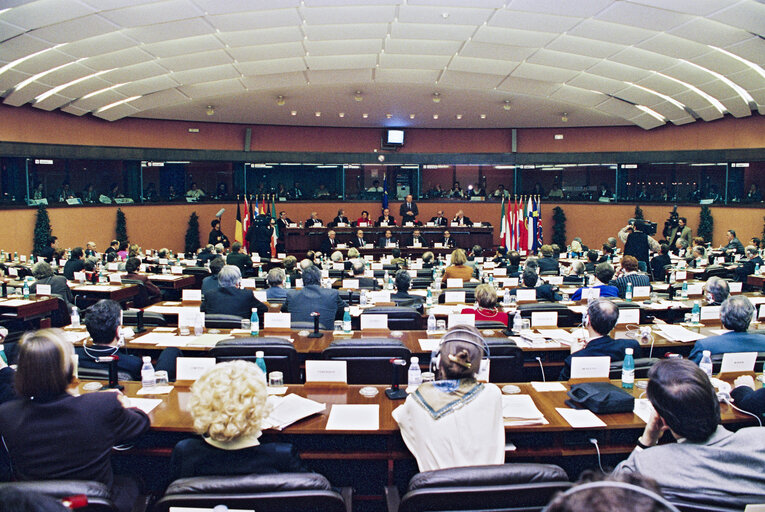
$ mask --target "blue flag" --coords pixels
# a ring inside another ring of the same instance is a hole
[[[384,173],[383,187],[382,200],[382,208],[383,210],[387,208],[388,208],[388,190],[387,173]]]

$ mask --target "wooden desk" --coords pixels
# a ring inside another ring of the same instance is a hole
[[[181,275],[165,274],[149,274],[148,277],[151,282],[160,288],[167,289],[180,290],[180,289],[193,287],[196,283],[196,279],[194,275],[185,274]]]
[[[138,285],[132,284],[75,284],[70,281],[70,287],[74,296],[81,296],[88,300],[96,301],[103,299],[110,299],[119,302],[125,301],[137,295],[139,291]]]
[[[0,314],[5,318],[16,318],[25,322],[30,321],[37,321],[39,328],[45,328],[50,327],[50,316],[52,312],[58,308],[58,301],[55,297],[30,295],[29,300],[22,297],[8,297],[0,299]]]
[[[747,276],[747,284],[760,288],[765,293],[765,275],[761,274],[757,275],[751,275]]]

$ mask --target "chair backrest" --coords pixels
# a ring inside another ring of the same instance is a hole
[[[100,365],[91,367],[79,365],[77,374],[79,379],[96,380],[100,380],[107,381],[109,377],[108,366],[107,364],[94,363]],[[132,376],[128,373],[123,371],[118,371],[118,381],[128,381],[132,380]]]
[[[568,308],[558,303],[542,302],[537,303],[520,304],[518,309],[521,313],[522,318],[530,318],[533,311],[554,311],[558,313],[558,327],[574,327],[581,324],[581,314],[575,313]]]
[[[489,320],[475,320],[475,328],[481,330],[489,329],[490,330],[505,330],[508,326],[503,323],[499,321]]]
[[[135,308],[143,308],[149,306],[149,299],[148,292],[145,285],[142,281],[135,279],[122,279],[122,284],[132,284],[138,286],[138,294],[132,297],[132,301]]]
[[[661,359],[658,358],[634,358],[635,368],[635,378],[647,378],[648,372],[653,365]],[[622,370],[623,361],[616,361],[610,364],[609,379],[620,379]]]
[[[205,326],[209,328],[231,328],[229,329],[241,328],[241,324],[242,318],[237,315],[219,314],[205,314]]]
[[[56,298],[57,308],[51,312],[51,327],[63,327],[68,325],[71,323],[70,306],[66,302],[63,297],[57,294],[52,294],[52,297]]]
[[[390,359],[395,358],[405,359],[408,363],[412,353],[400,340],[387,338],[364,338],[335,341],[328,346],[322,353],[322,358],[329,360],[342,360],[347,361],[347,375],[349,384],[382,384],[391,383],[393,367],[390,363]]]
[[[762,503],[761,496],[723,495],[706,493],[702,490],[695,489],[691,492],[684,489],[677,489],[666,487],[662,487],[662,495],[679,509],[683,512],[726,512],[743,511],[746,503]]]
[[[446,297],[446,292],[454,292],[465,291],[465,304],[473,304],[475,301],[475,288],[468,288],[463,285],[463,288],[458,288],[442,289],[442,291],[438,297],[438,304],[444,304]]]
[[[160,313],[143,311],[143,322],[145,326],[167,326],[167,319]],[[137,325],[137,314],[138,310],[130,309],[123,311],[123,325]]]
[[[222,340],[208,352],[210,357],[215,357],[216,362],[221,362],[239,359],[254,362],[256,361],[255,352],[263,350],[267,371],[282,371],[285,383],[294,384],[302,382],[300,375],[300,363],[297,351],[292,343],[286,339],[274,337],[241,337]]]
[[[83,512],[118,512],[118,507],[111,501],[109,488],[104,483],[93,481],[67,480],[50,480],[46,481],[33,481],[0,483],[0,490],[12,488],[24,493],[36,493],[56,499],[60,499],[77,495],[85,495],[88,499],[87,505],[76,510]]]
[[[721,368],[724,353],[717,354],[711,355],[711,359],[713,364],[713,375],[719,373]],[[758,352],[755,364],[755,368],[761,368],[765,362],[765,352]]]
[[[552,270],[546,270],[540,271],[539,275],[547,276],[552,275],[559,275],[559,269],[556,269]]]
[[[490,351],[490,370],[489,377],[491,382],[520,382],[526,380],[524,374],[524,358],[522,349],[516,345],[513,341],[506,338],[497,338],[487,337],[485,339]]]
[[[705,271],[699,279],[704,280],[708,280],[709,278],[714,276],[724,278],[728,277],[732,277],[735,275],[734,271],[730,270],[723,266],[719,265],[710,265],[706,267]]]
[[[548,464],[515,463],[501,465],[454,468],[432,471],[416,474],[410,481],[407,493],[402,497],[398,512],[453,511],[470,510],[520,512],[541,511],[557,492],[568,489],[571,485],[564,470],[558,466]]]
[[[153,507],[153,512],[168,512],[171,507],[213,508],[218,505],[225,505],[230,509],[247,509],[262,512],[290,512],[294,511],[317,512],[345,512],[346,506],[342,496],[333,489],[325,477],[315,473],[281,473],[279,474],[182,478],[171,483],[164,495]]]
[[[410,285],[411,289],[426,289],[430,286],[433,281],[431,277],[417,277],[412,279]]]
[[[374,306],[363,311],[362,315],[375,314],[384,314],[388,315],[388,328],[392,330],[415,330],[421,328],[421,324],[422,318],[420,313],[414,307],[398,306]]]

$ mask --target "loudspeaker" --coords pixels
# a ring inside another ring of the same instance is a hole
[[[250,151],[251,143],[251,137],[252,135],[251,128],[246,128],[245,134],[244,147],[244,151]]]

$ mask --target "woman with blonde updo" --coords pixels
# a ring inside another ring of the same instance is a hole
[[[171,459],[171,480],[186,477],[214,475],[266,474],[304,471],[299,455],[293,446],[287,443],[270,443],[262,445],[258,441],[265,421],[272,409],[268,403],[265,375],[255,364],[240,360],[216,364],[192,385],[190,405],[194,431],[202,437],[182,440],[175,446]]]

